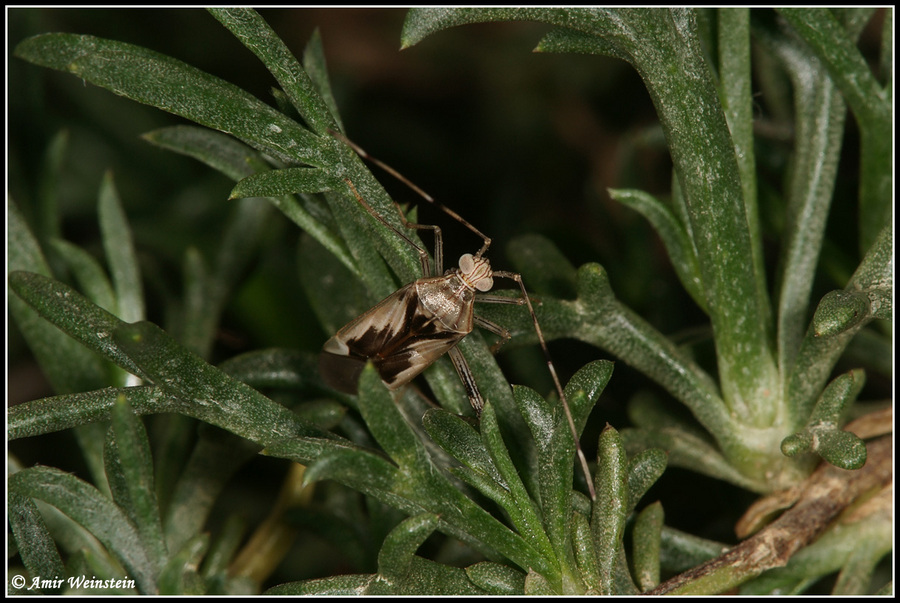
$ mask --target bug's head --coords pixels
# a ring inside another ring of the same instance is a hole
[[[483,292],[489,291],[493,285],[492,273],[489,260],[483,257],[475,256],[468,253],[461,256],[459,262],[459,272],[462,279],[469,287],[477,290]]]

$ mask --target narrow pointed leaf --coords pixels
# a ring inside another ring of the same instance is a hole
[[[601,594],[611,594],[615,592],[613,583],[615,562],[622,544],[628,499],[625,450],[621,438],[616,430],[608,426],[601,435],[599,445],[599,456],[595,487],[598,497],[594,504],[591,525],[597,561]]]
[[[405,520],[390,532],[384,542],[378,557],[378,570],[380,574],[389,580],[399,582],[405,580],[410,571],[416,551],[436,528],[439,519],[431,514],[422,514]]]
[[[640,212],[653,226],[664,244],[681,283],[701,309],[707,311],[707,302],[703,291],[699,265],[692,243],[686,230],[671,210],[650,195],[642,191],[630,190],[610,190],[610,197]]]
[[[145,319],[144,295],[143,287],[131,230],[111,175],[108,173],[104,178],[100,193],[98,212],[102,237],[108,266],[116,295],[116,315],[127,323]]]
[[[303,118],[316,133],[323,134],[330,128],[335,128],[337,124],[333,119],[332,115],[309,76],[288,48],[256,11],[246,8],[215,8],[210,10],[211,14],[225,26],[248,48],[259,58],[276,79],[284,92]]]
[[[115,505],[92,486],[67,473],[48,467],[36,467],[18,472],[9,478],[8,487],[23,495],[42,500],[54,506],[90,531],[125,567],[134,578],[141,592],[147,594],[156,593],[155,570],[135,528]]]
[[[9,524],[16,542],[20,543],[18,549],[23,563],[32,576],[54,577],[62,578],[67,575],[55,543],[41,515],[32,499],[14,490],[8,490],[8,512]],[[59,594],[59,589],[45,590],[43,594]]]
[[[97,306],[69,287],[55,280],[30,272],[14,272],[9,275],[10,288],[44,318],[79,343],[105,357],[132,374],[143,376],[142,372],[119,348],[112,338],[113,331],[124,323],[110,313]]]
[[[125,396],[120,395],[113,406],[111,427],[114,437],[107,449],[112,453],[113,458],[107,459],[107,468],[113,463],[120,472],[123,479],[119,496],[113,497],[137,528],[149,556],[156,567],[160,567],[165,557],[166,553],[153,473],[153,464],[148,437],[142,423],[132,410]]]
[[[230,194],[231,199],[250,197],[272,197],[295,193],[318,193],[333,189],[333,180],[324,170],[315,168],[286,168],[264,172],[246,177],[237,184]]]
[[[15,55],[39,65],[69,72],[89,82],[131,99],[189,119],[197,123],[232,135],[252,146],[288,163],[306,163],[320,166],[327,165],[327,152],[315,136],[282,114],[235,86],[172,58],[138,46],[90,36],[67,34],[44,34],[22,41],[15,49]]]

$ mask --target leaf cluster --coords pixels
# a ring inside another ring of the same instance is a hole
[[[42,34],[19,43],[15,55],[198,124],[164,127],[143,136],[149,143],[199,161],[235,182],[212,254],[190,246],[182,255],[182,294],[165,293],[165,330],[149,321],[144,283],[154,274],[139,254],[112,176],[102,183],[96,210],[106,268],[84,248],[65,239],[53,187],[27,213],[8,201],[10,314],[58,395],[17,405],[8,414],[8,440],[73,429],[94,483],[49,467],[14,468],[8,480],[10,523],[23,566],[33,576],[133,577],[129,592],[175,594],[253,592],[275,569],[300,526],[325,534],[368,571],[277,585],[271,594],[634,594],[658,587],[662,573],[706,567],[682,592],[719,592],[743,583],[748,592],[801,591],[822,574],[840,569],[839,592],[862,592],[889,543],[879,538],[864,554],[846,555],[841,545],[891,520],[875,505],[851,528],[841,521],[784,572],[760,576],[765,564],[736,575],[712,560],[724,546],[666,527],[661,503],[636,506],[669,463],[760,493],[814,486],[816,458],[853,471],[867,464],[867,439],[885,431],[844,429],[866,381],[862,368],[831,375],[857,334],[869,333],[869,352],[884,350],[884,335],[867,326],[875,319],[892,319],[891,80],[869,68],[854,45],[872,10],[784,9],[773,22],[745,9],[710,11],[646,9],[415,9],[407,15],[402,44],[408,47],[441,30],[473,22],[523,20],[550,24],[537,51],[609,55],[628,62],[641,75],[657,112],[674,167],[669,200],[631,189],[611,190],[611,198],[643,215],[658,232],[684,290],[708,319],[716,351],[710,368],[615,297],[606,269],[594,262],[575,269],[546,238],[522,238],[510,253],[539,296],[538,316],[548,338],[575,338],[610,352],[651,379],[692,412],[688,423],[660,399],[636,395],[628,407],[634,429],[605,428],[598,438],[593,502],[573,487],[575,443],[558,403],[524,387],[511,388],[479,333],[460,344],[488,403],[477,429],[464,419],[467,401],[450,363],[440,360],[425,376],[439,408],[428,409],[413,388],[393,397],[370,367],[363,373],[358,397],[338,394],[321,383],[313,354],[283,349],[262,349],[212,364],[214,342],[223,315],[280,213],[305,233],[298,246],[301,281],[322,331],[329,332],[420,274],[418,254],[361,208],[355,191],[388,222],[402,229],[395,203],[356,154],[331,134],[343,129],[317,32],[298,61],[259,13],[244,9],[211,9],[212,15],[264,64],[277,83],[274,108],[231,83],[168,56],[131,44],[77,34]],[[751,33],[765,67],[778,72],[794,95],[780,106],[796,133],[784,193],[770,192],[784,220],[775,289],[768,290],[751,80]],[[823,247],[848,106],[860,126],[859,265],[810,312],[810,298]],[[206,531],[215,501],[235,471],[259,453],[296,462],[267,518],[241,549],[242,522],[233,515],[213,542]],[[612,363],[596,360],[578,370],[565,389],[580,434],[612,373]],[[528,315],[515,305],[498,305],[484,314],[514,331],[512,346],[536,341]],[[455,563],[425,558],[434,533],[446,535],[439,559],[455,541],[475,552]],[[48,182],[58,181],[68,136],[61,134],[46,153]],[[141,416],[154,416],[154,455]],[[351,498],[328,485],[330,480],[361,494]],[[881,63],[891,64],[890,44],[882,46]]]

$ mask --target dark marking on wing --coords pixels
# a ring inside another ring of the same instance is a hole
[[[327,384],[345,393],[357,393],[358,379],[366,362],[371,361],[388,387],[394,389],[406,384],[456,344],[467,334],[449,330],[430,312],[420,304],[414,288],[410,285],[400,289],[366,313],[347,325],[325,344],[319,360],[320,373]]]

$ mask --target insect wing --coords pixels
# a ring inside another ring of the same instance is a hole
[[[415,283],[411,283],[383,300],[367,312],[350,322],[324,345],[319,362],[320,373],[327,384],[340,391],[356,394],[359,376],[367,361],[371,361],[388,387],[394,389],[406,384],[462,339],[466,334],[449,330],[428,310],[421,304]]]

